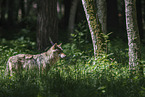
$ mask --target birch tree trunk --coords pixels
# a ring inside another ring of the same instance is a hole
[[[141,56],[140,47],[140,41],[139,32],[137,24],[136,8],[136,0],[125,0],[125,4],[126,20],[126,25],[128,37],[129,54],[129,68],[132,73],[135,71],[139,72],[137,71],[141,70],[142,73],[142,69],[140,65]]]
[[[97,8],[97,12],[99,20],[101,24],[102,32],[105,34],[107,34],[107,7],[106,0],[96,0],[97,2],[96,1]]]
[[[91,35],[93,44],[94,52],[94,56],[96,56],[100,55],[101,52],[102,54],[103,48],[103,38],[101,29],[101,25],[97,16],[96,11],[95,0],[82,0],[83,7],[86,15],[87,20]]]

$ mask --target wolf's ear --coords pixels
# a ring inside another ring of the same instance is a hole
[[[52,49],[55,49],[57,47],[57,43],[55,43],[52,47]]]
[[[60,47],[61,47],[62,43],[61,43],[57,46]]]

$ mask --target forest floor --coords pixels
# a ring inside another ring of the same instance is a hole
[[[93,52],[91,43],[79,36],[74,38],[71,43],[66,43],[62,45],[64,52],[67,56],[66,58],[60,60],[48,71],[48,75],[39,75],[38,71],[29,70],[27,71],[23,71],[19,74],[14,74],[12,77],[5,75],[6,71],[5,70],[7,61],[9,57],[20,53],[27,54],[35,54],[39,53],[36,48],[36,43],[31,38],[27,36],[28,30],[24,29],[20,31],[24,32],[13,39],[8,39],[2,38],[0,44],[0,97],[89,97],[145,97],[145,75],[141,76],[137,74],[133,74],[132,77],[129,70],[128,61],[128,48],[127,43],[120,39],[114,39],[108,42],[108,54],[103,54],[95,59],[92,55]],[[141,63],[145,66],[145,52],[144,50],[145,46],[142,45],[142,59]]]

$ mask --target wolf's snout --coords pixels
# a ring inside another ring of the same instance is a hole
[[[66,57],[67,56],[63,53],[61,53],[60,56],[62,58]]]

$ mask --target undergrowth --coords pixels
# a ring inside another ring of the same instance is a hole
[[[1,39],[0,48],[0,97],[145,97],[145,87],[144,78],[137,75],[135,75],[130,79],[130,74],[128,68],[128,58],[125,46],[119,44],[124,44],[119,39],[115,45],[116,40],[113,42],[109,42],[108,48],[109,52],[108,54],[103,54],[95,59],[92,55],[92,47],[91,43],[89,43],[85,37],[88,36],[83,28],[81,34],[75,33],[71,36],[74,38],[71,43],[63,44],[62,48],[64,49],[64,53],[68,56],[65,58],[60,60],[49,70],[47,75],[39,75],[38,71],[24,71],[11,77],[5,75],[5,71],[6,63],[9,57],[21,53],[37,54],[35,42],[31,42],[29,38],[22,37],[15,40],[9,40]],[[95,60],[95,64],[93,64],[94,62]],[[121,47],[119,47],[122,46],[122,50]]]

